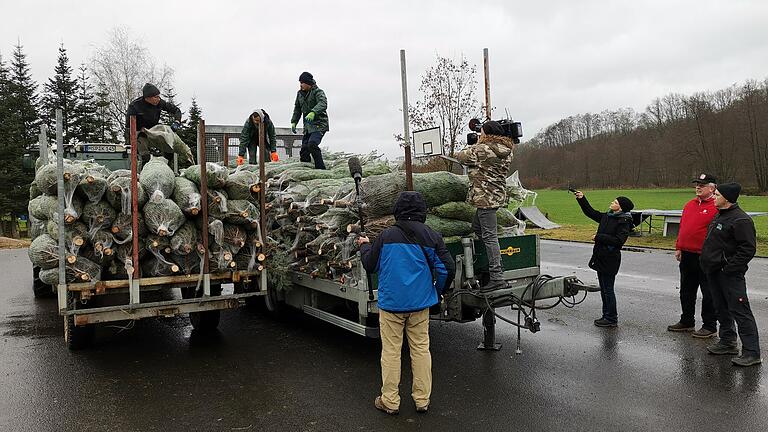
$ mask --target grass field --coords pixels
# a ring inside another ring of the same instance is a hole
[[[562,190],[540,190],[535,204],[553,221],[563,226],[555,230],[528,230],[539,234],[544,238],[591,242],[591,238],[598,225],[583,215],[572,193]],[[626,190],[617,189],[601,190],[583,190],[591,205],[598,210],[607,210],[609,203],[617,196],[623,195],[629,197],[634,203],[636,209],[646,209],[651,208],[669,210],[680,210],[686,202],[694,196],[693,188],[688,189],[648,189]],[[630,237],[626,245],[674,249],[675,237],[662,237],[662,218],[654,218],[651,236],[647,234],[647,226],[643,225],[646,232],[642,237]],[[768,216],[761,216],[754,219],[758,237],[757,242],[759,256],[768,256]],[[739,198],[739,205],[746,211],[768,211],[768,196],[743,196]]]

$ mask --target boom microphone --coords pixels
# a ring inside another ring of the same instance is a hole
[[[350,174],[357,183],[362,179],[362,167],[360,163],[359,158],[354,156],[348,159],[348,165]]]

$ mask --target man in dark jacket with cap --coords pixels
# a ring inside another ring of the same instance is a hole
[[[594,321],[595,325],[601,327],[616,327],[618,322],[617,305],[614,286],[616,277],[621,263],[621,249],[626,241],[633,227],[632,217],[630,212],[635,206],[628,197],[619,196],[610,203],[608,212],[603,213],[593,209],[581,191],[575,191],[577,201],[585,215],[599,224],[597,231],[593,238],[594,244],[592,257],[589,262],[589,267],[596,271],[601,290],[602,308],[602,317]]]
[[[327,101],[325,93],[318,87],[311,73],[303,71],[299,77],[300,89],[297,93],[293,114],[291,120],[291,131],[296,134],[296,127],[300,118],[304,121],[304,132],[300,154],[300,161],[305,162],[314,161],[315,169],[326,169],[322,158],[322,154],[319,146],[323,137],[329,130],[327,110]]]
[[[357,242],[361,247],[362,263],[367,272],[378,274],[378,302],[382,348],[381,361],[382,382],[381,395],[375,398],[374,404],[376,408],[389,414],[398,414],[400,402],[399,389],[403,332],[407,335],[410,351],[413,378],[412,395],[418,413],[425,413],[429,407],[432,382],[428,327],[430,307],[438,303],[438,296],[451,284],[455,270],[454,262],[443,241],[442,236],[424,224],[426,217],[426,204],[420,192],[400,192],[394,208],[396,225],[383,230],[371,246],[367,237],[360,237]]]
[[[181,110],[176,106],[161,99],[159,90],[154,84],[146,83],[142,89],[142,96],[130,103],[127,109],[126,116],[125,138],[127,143],[130,138],[130,116],[136,116],[136,131],[140,132],[144,129],[150,129],[158,124],[161,116],[161,111],[165,111],[173,116],[175,120],[171,127],[176,132],[181,126],[180,122],[182,117]],[[142,158],[143,162],[149,161],[149,153],[147,148],[139,148],[138,151]]]
[[[741,189],[739,183],[725,183],[718,186],[715,192],[715,204],[720,212],[709,225],[707,235],[702,248],[700,263],[711,289],[720,324],[719,341],[706,348],[711,354],[722,355],[738,355],[737,333],[733,326],[735,322],[742,345],[741,355],[732,359],[732,363],[737,366],[749,366],[761,364],[758,329],[749,302],[746,291],[745,274],[748,269],[748,264],[756,253],[756,233],[753,221],[739,206],[737,202]]]
[[[266,162],[279,160],[276,150],[276,143],[277,143],[274,125],[266,111],[259,109],[255,109],[246,121],[241,132],[239,150],[237,162],[238,166],[244,163],[244,159],[247,151],[249,157],[248,160],[250,164],[256,164],[258,160],[259,132],[264,134],[265,149],[264,160]]]
[[[717,318],[712,296],[699,262],[702,247],[709,224],[718,212],[715,203],[714,192],[716,188],[716,178],[706,173],[702,173],[694,179],[696,197],[689,201],[683,208],[675,249],[675,257],[679,263],[680,279],[680,300],[682,313],[678,322],[667,327],[668,331],[679,332],[693,332],[692,336],[698,338],[707,338],[714,337],[717,333]],[[697,297],[699,287],[701,287],[702,299],[701,311],[702,327],[695,331],[695,313]]]

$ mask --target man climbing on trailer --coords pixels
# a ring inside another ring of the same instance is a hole
[[[501,254],[497,232],[497,222],[496,213],[499,207],[507,205],[508,199],[506,192],[506,179],[513,156],[513,139],[505,134],[504,128],[497,121],[487,121],[482,127],[478,142],[459,152],[456,157],[460,163],[467,166],[470,183],[468,197],[468,202],[477,208],[473,223],[473,228],[478,237],[483,241],[488,258],[489,282],[481,289],[490,291],[506,286],[501,263]]]
[[[299,77],[300,89],[297,93],[294,110],[291,121],[291,131],[296,134],[296,127],[300,118],[303,118],[304,132],[300,154],[300,161],[305,162],[314,161],[315,169],[326,169],[319,146],[323,137],[329,130],[327,110],[327,101],[325,93],[318,87],[311,73],[303,71]]]
[[[376,408],[389,414],[398,414],[400,402],[399,390],[403,333],[407,335],[410,351],[413,378],[412,396],[418,413],[426,413],[429,408],[432,382],[428,327],[429,323],[429,308],[438,303],[438,297],[452,282],[455,269],[454,261],[447,249],[441,235],[424,224],[427,210],[425,201],[419,192],[400,192],[394,208],[395,226],[385,229],[371,246],[367,237],[360,237],[357,242],[361,247],[361,262],[368,273],[378,273],[378,301],[381,339],[382,343],[381,365],[382,381],[381,394],[373,401]]]
[[[175,132],[181,128],[182,112],[178,107],[160,98],[160,90],[154,85],[150,83],[146,83],[142,89],[142,96],[136,99],[130,103],[127,109],[126,115],[125,138],[128,143],[130,135],[130,116],[136,116],[136,131],[140,132],[144,129],[150,129],[158,124],[161,116],[161,111],[165,111],[173,116],[175,120],[171,125],[171,129]],[[149,161],[149,150],[140,145],[138,151],[144,164]]]
[[[265,151],[264,162],[274,161],[278,161],[279,157],[276,151],[276,146],[277,142],[274,125],[269,116],[263,109],[256,109],[251,114],[244,124],[240,137],[240,141],[239,152],[237,160],[237,165],[242,165],[245,161],[246,150],[247,151],[249,164],[256,164],[258,160],[259,134],[263,132],[268,152]]]

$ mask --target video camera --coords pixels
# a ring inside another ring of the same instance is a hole
[[[506,136],[512,139],[515,144],[520,144],[520,139],[523,135],[522,126],[521,122],[516,122],[510,119],[503,119],[501,120],[494,120],[500,124],[504,131],[503,136]],[[480,133],[484,123],[478,119],[471,119],[469,123],[469,129],[473,131],[467,134],[467,145],[474,145],[478,140],[478,133]]]

